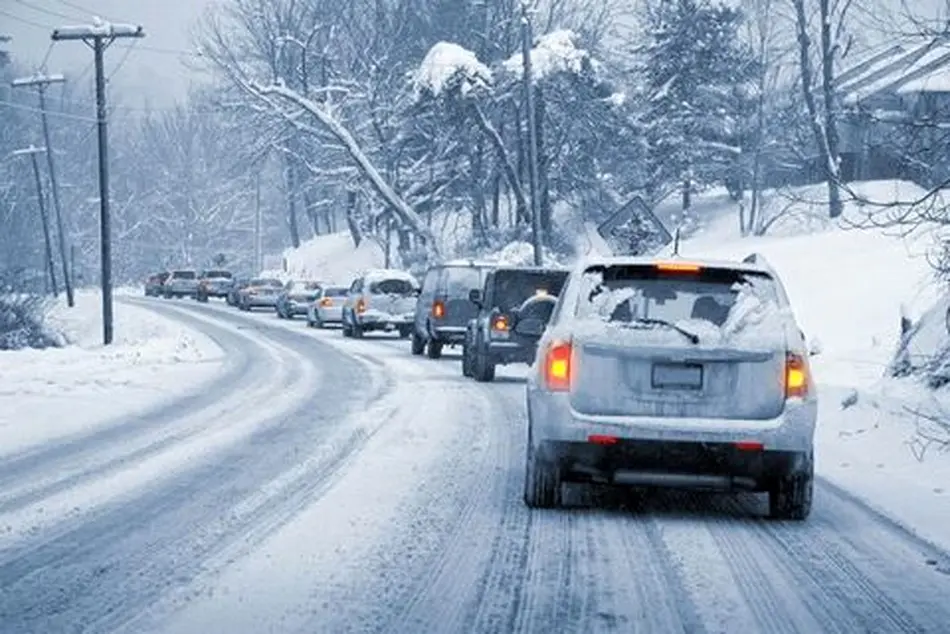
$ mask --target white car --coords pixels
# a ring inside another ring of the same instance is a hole
[[[809,364],[810,353],[776,272],[759,258],[751,256],[742,262],[692,261],[621,257],[587,260],[571,273],[548,323],[525,316],[515,323],[515,333],[539,338],[538,354],[527,382],[528,442],[524,499],[529,507],[552,507],[561,504],[562,482],[585,482],[647,487],[767,492],[771,517],[802,520],[810,514],[813,492],[813,451],[818,399]]]
[[[343,304],[348,293],[348,287],[342,286],[323,285],[320,289],[316,299],[310,303],[307,309],[307,325],[311,327],[322,328],[327,324],[335,324],[342,323],[342,314]]]
[[[398,331],[401,337],[408,338],[412,331],[415,308],[420,289],[418,281],[409,272],[393,269],[374,269],[366,272],[354,280],[349,290],[342,309],[342,332],[345,337],[361,337],[366,331]]]

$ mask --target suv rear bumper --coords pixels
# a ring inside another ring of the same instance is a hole
[[[459,344],[464,342],[466,335],[467,328],[464,326],[442,326],[432,328],[430,335],[433,340],[443,343],[454,344]]]
[[[711,444],[760,443],[764,451],[810,453],[813,449],[817,412],[817,400],[788,401],[782,413],[776,418],[764,420],[743,420],[712,418],[690,418],[591,416],[582,415],[571,408],[568,393],[546,391],[529,382],[527,393],[527,410],[533,443],[536,447],[543,442],[566,443],[587,443],[590,436],[609,436],[626,441],[649,442],[677,442]]]
[[[533,363],[536,353],[535,348],[522,345],[516,342],[510,341],[506,341],[490,340],[487,345],[487,350],[489,359],[492,363],[504,365],[514,363],[522,363],[529,364]]]
[[[401,315],[386,313],[381,311],[369,310],[356,318],[358,323],[363,330],[391,330],[410,327],[414,322],[414,315],[411,313]]]
[[[538,450],[545,458],[558,463],[563,481],[644,487],[693,489],[719,491],[766,491],[775,479],[809,471],[812,453],[774,450],[752,451],[740,449],[729,443],[702,443],[679,441],[647,440],[622,440],[615,444],[605,446],[587,442],[544,442]]]

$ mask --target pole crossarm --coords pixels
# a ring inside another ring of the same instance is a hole
[[[31,146],[11,152],[11,156],[20,156],[38,154],[47,152],[45,147],[36,147],[31,145]]]
[[[53,74],[49,75],[41,74],[36,74],[29,76],[15,79],[10,83],[14,87],[26,87],[37,86],[42,87],[51,84],[65,82],[65,76],[61,74]]]
[[[50,39],[55,41],[84,40],[97,38],[108,39],[123,37],[145,37],[144,28],[140,25],[124,24],[116,24],[104,22],[100,22],[90,25],[76,25],[64,26],[54,30]]]

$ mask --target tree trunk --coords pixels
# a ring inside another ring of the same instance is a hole
[[[822,65],[822,89],[824,101],[824,116],[828,153],[826,159],[828,166],[829,215],[833,218],[839,217],[843,210],[839,185],[840,181],[840,143],[837,122],[834,83],[834,63],[837,50],[837,46],[832,42],[832,32],[830,0],[819,0],[821,21]]]
[[[353,190],[347,191],[346,216],[346,222],[355,246],[358,247],[362,240],[362,234],[356,219],[358,202],[357,193]]]
[[[543,89],[538,85],[535,106],[536,137],[540,199],[539,204],[540,221],[543,232],[549,235],[552,228],[552,207],[550,193],[549,171],[550,161],[545,148],[544,136],[546,108]]]
[[[822,118],[813,91],[814,78],[811,63],[811,42],[808,32],[808,23],[805,8],[805,0],[793,0],[796,16],[797,39],[799,46],[799,58],[803,96],[808,110],[810,124],[825,168],[829,192],[829,215],[833,217],[841,213],[840,193],[838,189],[838,168],[837,159],[832,156],[826,131],[821,122]],[[821,6],[827,9],[827,0],[820,0]],[[826,91],[833,91],[833,86],[828,86]],[[833,59],[828,62],[833,64]]]
[[[500,206],[501,192],[502,178],[500,174],[496,173],[492,180],[492,197],[491,220],[492,226],[496,228],[499,226],[500,218]]]
[[[518,219],[527,222],[529,217],[527,201],[519,178],[511,161],[503,141],[498,132],[484,114],[478,104],[473,104],[473,109],[477,123],[494,147],[501,163],[506,177],[516,199]]]
[[[284,155],[283,161],[286,184],[287,208],[287,216],[291,245],[295,248],[300,247],[300,240],[296,201],[298,193],[296,167],[290,157]]]

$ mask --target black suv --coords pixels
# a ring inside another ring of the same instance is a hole
[[[514,327],[518,319],[528,313],[546,323],[570,271],[553,268],[503,267],[488,273],[483,290],[473,290],[469,298],[480,308],[477,317],[469,322],[465,336],[462,360],[462,373],[483,382],[493,381],[496,366],[514,363],[533,363],[536,351],[537,338],[514,334]]]
[[[420,355],[425,351],[429,358],[439,358],[445,345],[457,345],[463,343],[468,322],[478,314],[478,306],[470,300],[470,291],[481,289],[487,275],[495,265],[471,262],[461,263],[453,262],[430,267],[425,276],[415,310],[411,344],[411,354]]]

